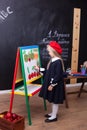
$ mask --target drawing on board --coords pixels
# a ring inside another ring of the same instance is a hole
[[[22,60],[22,63],[24,70],[26,81],[26,82],[28,85],[31,81],[32,82],[41,77],[39,70],[35,70],[35,66],[40,66],[40,65],[39,50],[37,45],[33,45],[33,46],[20,47],[20,52]]]

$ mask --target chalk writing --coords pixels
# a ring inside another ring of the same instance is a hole
[[[54,30],[50,30],[45,38],[44,37],[40,43],[38,43],[40,46],[42,60],[45,60],[41,62],[43,63],[41,64],[44,64],[44,61],[48,61],[50,57],[49,56],[47,51],[46,50],[46,46],[49,42],[51,40],[56,40],[61,46],[63,50],[62,57],[65,63],[65,67],[66,66],[70,56],[69,52],[70,50],[71,45],[70,44],[70,34],[68,33],[58,33],[58,31],[56,30],[52,31]]]
[[[13,13],[13,11],[12,11],[10,6],[9,6],[5,9],[7,10],[1,10],[0,13],[0,23],[4,22],[7,17]]]

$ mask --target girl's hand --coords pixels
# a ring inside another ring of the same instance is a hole
[[[40,67],[38,66],[34,66],[34,68],[36,71],[40,71]]]
[[[54,88],[50,85],[48,88],[49,91],[52,91],[53,89]]]

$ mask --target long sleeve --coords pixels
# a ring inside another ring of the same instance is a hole
[[[55,62],[54,62],[52,67],[51,70],[51,78],[50,83],[52,87],[53,85],[53,87],[57,85],[60,80],[63,76],[63,71],[62,64],[60,60],[59,60]]]

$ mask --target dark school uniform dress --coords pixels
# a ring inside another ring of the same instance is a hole
[[[60,59],[57,59],[50,63],[49,67],[46,71],[45,78],[44,76],[44,81],[40,92],[39,95],[41,97],[44,99],[48,100],[50,103],[61,104],[62,104],[65,98],[64,84],[63,71],[62,63]],[[49,91],[48,88],[49,85],[52,85],[53,89],[52,91]]]

